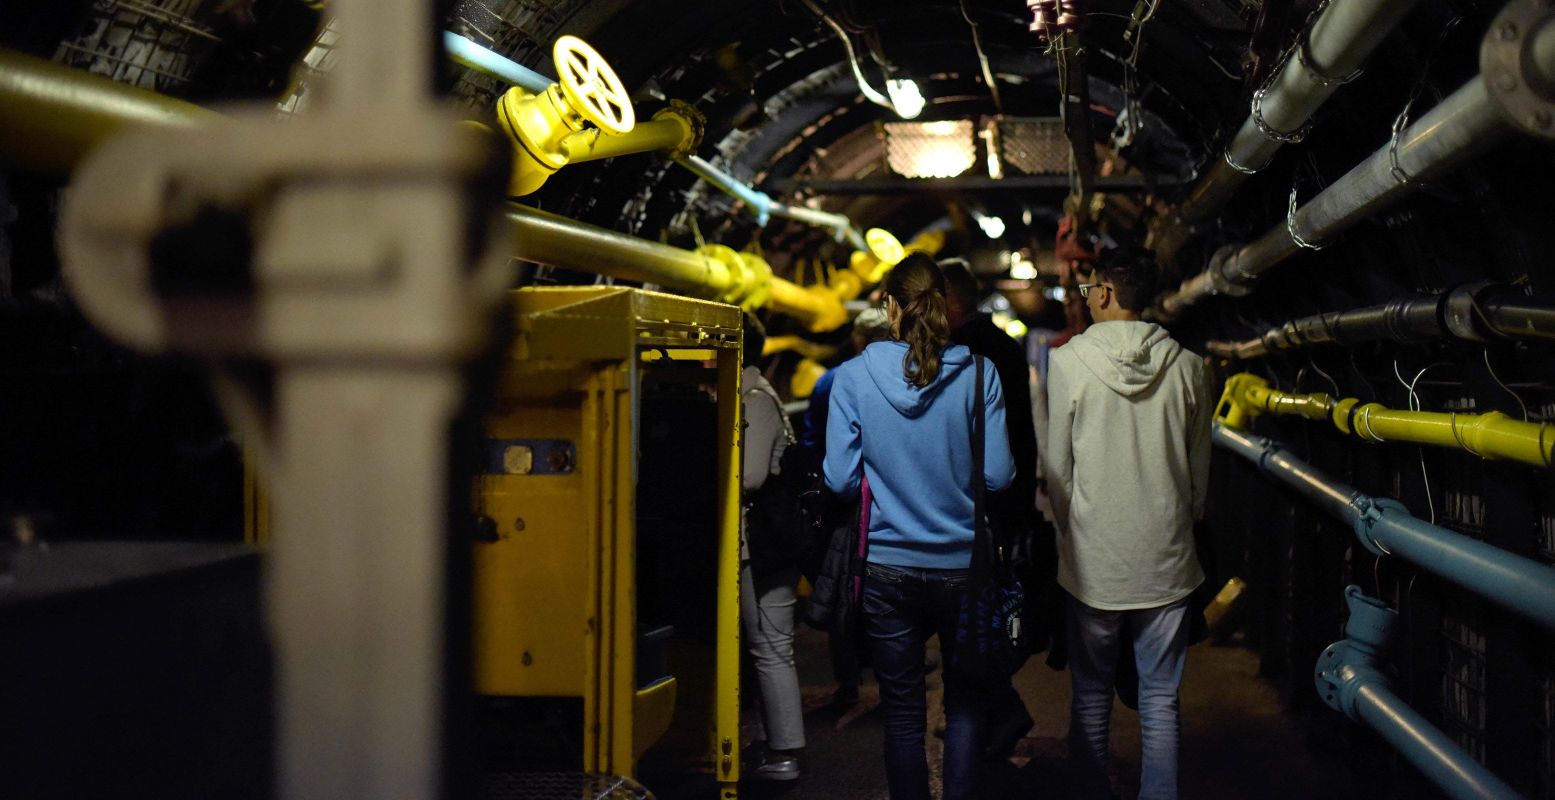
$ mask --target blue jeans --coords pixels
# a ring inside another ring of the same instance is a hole
[[[1086,800],[1111,798],[1106,769],[1110,718],[1113,703],[1114,675],[1120,648],[1120,631],[1125,625],[1133,640],[1133,653],[1139,676],[1139,711],[1142,743],[1140,800],[1175,800],[1178,795],[1179,702],[1178,693],[1186,658],[1188,632],[1187,599],[1162,607],[1124,611],[1108,611],[1092,608],[1070,596],[1068,600],[1068,641],[1072,691],[1070,734],[1070,758],[1074,768],[1077,796]]]
[[[943,665],[951,665],[956,625],[969,571],[899,567],[869,563],[866,570],[862,606],[865,631],[872,649],[873,665],[880,691],[884,734],[884,757],[891,800],[927,800],[931,798],[925,749],[926,718],[925,645],[930,635],[939,634]],[[980,688],[948,669],[944,670],[946,727],[943,774],[945,800],[977,797],[978,771],[986,720],[986,709]]]

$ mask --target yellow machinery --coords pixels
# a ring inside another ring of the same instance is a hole
[[[1248,372],[1229,377],[1216,416],[1232,428],[1244,428],[1260,413],[1290,414],[1332,422],[1340,431],[1370,442],[1396,441],[1460,448],[1486,459],[1506,459],[1543,467],[1549,467],[1555,454],[1555,428],[1546,423],[1514,420],[1499,412],[1472,414],[1395,410],[1377,403],[1363,403],[1355,398],[1336,399],[1324,393],[1296,394],[1270,389],[1265,380]]]
[[[514,293],[518,332],[485,424],[484,465],[474,501],[483,540],[474,544],[475,680],[480,694],[513,698],[582,699],[578,730],[583,771],[634,775],[645,753],[669,750],[668,760],[707,764],[721,786],[720,798],[734,798],[739,767],[738,664],[740,310],[731,306],[625,287],[525,288]]]

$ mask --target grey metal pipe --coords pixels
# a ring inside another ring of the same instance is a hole
[[[1442,527],[1414,518],[1403,505],[1391,499],[1369,497],[1309,464],[1286,453],[1276,441],[1234,429],[1216,421],[1213,434],[1215,443],[1253,462],[1266,474],[1292,487],[1330,513],[1349,523],[1364,546],[1378,555],[1396,555],[1484,597],[1548,629],[1555,630],[1555,569]]]
[[[1478,342],[1493,338],[1555,340],[1555,306],[1532,301],[1523,295],[1503,291],[1498,297],[1496,288],[1481,283],[1431,297],[1398,300],[1382,305],[1341,312],[1330,312],[1296,319],[1272,328],[1257,337],[1239,342],[1209,342],[1206,346],[1213,354],[1244,359],[1260,357],[1268,353],[1330,343],[1345,344],[1384,340],[1414,344],[1449,337]]]
[[[1387,143],[1299,209],[1286,221],[1274,225],[1259,240],[1217,256],[1205,272],[1194,277],[1160,303],[1159,312],[1168,319],[1209,294],[1232,292],[1253,282],[1264,272],[1302,250],[1301,242],[1314,247],[1417,190],[1422,182],[1433,180],[1495,145],[1514,131],[1491,98],[1481,77],[1475,77],[1401,132],[1396,146]]]
[[[1178,210],[1181,217],[1190,224],[1207,219],[1219,211],[1250,175],[1266,166],[1291,135],[1298,136],[1313,114],[1350,78],[1415,5],[1418,0],[1335,0],[1321,13],[1306,33],[1308,45],[1304,53],[1299,44],[1255,101],[1256,114],[1250,113],[1224,152]]]
[[[1379,680],[1365,683],[1356,689],[1355,714],[1386,740],[1450,797],[1456,800],[1503,800],[1523,796],[1462,750],[1455,742],[1418,713],[1387,687],[1386,683]]]

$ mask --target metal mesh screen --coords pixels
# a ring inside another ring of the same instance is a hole
[[[191,79],[201,63],[222,40],[211,28],[195,19],[203,0],[98,0],[92,6],[91,18],[81,34],[60,44],[54,56],[56,61],[125,83],[165,93],[177,94]]]
[[[586,0],[461,0],[448,20],[450,29],[514,61],[532,68],[549,60],[549,50],[564,23]],[[488,108],[508,87],[501,81],[467,69],[453,90],[456,95],[474,107]]]
[[[480,800],[650,800],[653,796],[647,789],[629,778],[618,775],[557,772],[540,772],[536,773],[489,773],[482,776]]]
[[[945,120],[924,123],[898,122],[884,124],[887,159],[889,167],[894,173],[907,178],[948,178],[960,175],[972,167],[977,158],[972,120]]]
[[[304,110],[309,102],[309,92],[316,84],[314,79],[329,72],[333,67],[337,57],[340,34],[334,19],[330,19],[322,26],[313,43],[295,68],[298,72],[291,94],[279,103],[279,110],[291,114]]]
[[[1484,737],[1486,725],[1486,636],[1467,619],[1448,612],[1442,619],[1443,648],[1442,653],[1442,700],[1441,713],[1443,729],[1468,753],[1481,763],[1485,760]]]
[[[1026,175],[1067,174],[1069,170],[1070,152],[1062,121],[1055,118],[1004,118],[995,119],[998,136],[998,158],[1007,170]]]

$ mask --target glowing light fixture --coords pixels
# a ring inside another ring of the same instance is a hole
[[[979,214],[975,216],[979,226],[986,236],[992,239],[997,239],[1003,236],[1007,228],[1006,224],[1001,217],[989,215],[983,215]]]
[[[1003,326],[1003,330],[1012,338],[1018,339],[1024,336],[1028,331],[1027,327],[1020,319],[1013,319]]]
[[[1033,261],[1026,259],[1020,259],[1013,262],[1010,269],[1010,278],[1017,280],[1033,280],[1037,278],[1038,272]]]
[[[906,178],[948,178],[963,174],[976,163],[976,150],[972,120],[942,120],[924,123],[910,122],[885,123],[887,160],[892,171]]]
[[[919,115],[925,106],[925,99],[916,83],[910,77],[900,79],[889,79],[886,83],[887,93],[894,108],[899,116],[904,119],[914,119]]]

